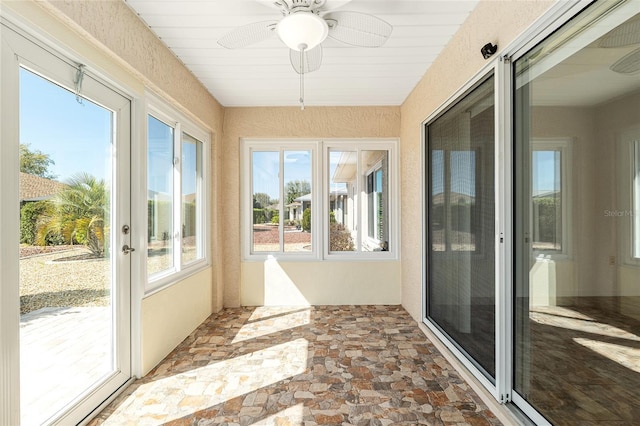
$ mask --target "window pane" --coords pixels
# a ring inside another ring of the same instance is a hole
[[[312,164],[312,151],[284,151],[284,186],[285,200],[283,224],[284,228],[284,252],[311,252],[311,236]]]
[[[388,190],[388,152],[384,150],[361,151],[361,169],[365,174],[365,184],[363,189],[366,196],[366,202],[363,201],[362,224],[362,229],[367,231],[363,234],[361,249],[363,251],[388,251],[389,245],[389,225]]]
[[[495,279],[494,230],[495,226],[494,163],[494,80],[492,76],[427,127],[428,159],[430,185],[428,185],[428,225],[429,233],[427,314],[429,319],[449,337],[491,381],[495,376]]]
[[[202,212],[201,188],[202,180],[202,143],[190,136],[183,133],[181,170],[182,176],[182,246],[181,250],[182,262],[184,264],[203,257],[201,228]]]
[[[329,235],[329,251],[333,252],[344,251],[355,251],[357,238],[357,151],[338,151],[330,150],[329,155],[329,220],[330,224]]]
[[[147,179],[148,185],[148,247],[147,270],[149,276],[170,269],[174,267],[173,256],[174,233],[173,226],[173,191],[174,129],[166,124],[149,115],[148,120],[148,175]]]
[[[532,154],[532,170],[533,174],[532,183],[532,246],[535,250],[562,251],[562,213],[561,151],[548,151],[534,150]]]
[[[280,151],[253,151],[252,156],[252,183],[253,205],[252,232],[252,252],[277,252],[281,250],[279,226],[279,214],[280,182],[279,178],[280,164]]]

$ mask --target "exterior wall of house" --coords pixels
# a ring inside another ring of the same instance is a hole
[[[211,132],[211,160],[212,192],[217,194],[219,181],[216,177],[219,139],[222,132],[223,108],[197,80],[122,1],[61,1],[43,2],[21,1],[17,2],[3,2],[3,11],[16,16],[38,31],[37,35],[52,41],[61,47],[64,53],[84,59],[93,71],[97,70],[136,98],[142,99],[147,89],[164,98],[177,109],[195,120]],[[145,374],[214,311],[222,308],[221,270],[210,268],[143,299],[140,308],[141,359],[138,373]],[[211,217],[213,264],[220,264],[216,241],[219,223],[216,219],[214,197]],[[134,294],[142,295],[144,283],[133,281]],[[132,151],[137,150],[135,131],[132,141]],[[137,117],[133,115],[134,126]]]
[[[240,169],[240,138],[371,138],[398,137],[400,132],[400,107],[308,107],[303,111],[295,107],[276,108],[225,108],[221,177],[224,190],[218,198],[220,205],[226,207],[217,211],[225,225],[222,237],[225,242],[225,252],[223,261],[225,285],[224,307],[261,304],[285,304],[289,297],[290,286],[265,287],[264,273],[268,265],[264,262],[243,262],[241,254]],[[294,262],[282,262],[280,266],[285,275],[289,275],[287,284],[293,283],[309,304],[358,304],[375,303],[396,304],[400,303],[400,261],[385,261],[378,262]]]
[[[498,45],[498,53],[524,31],[552,5],[553,1],[506,1],[482,0],[429,69],[416,87],[401,106],[401,145],[400,150],[401,190],[401,202],[402,286],[402,304],[415,320],[422,321],[422,266],[424,259],[422,251],[422,173],[423,165],[421,160],[422,138],[422,122],[478,72],[485,66],[486,62],[480,54],[480,49],[484,44],[491,42]]]

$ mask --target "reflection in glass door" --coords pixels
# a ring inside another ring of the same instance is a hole
[[[427,125],[427,167],[429,171],[428,204],[428,245],[427,318],[448,337],[491,382],[495,383],[495,250],[494,237],[495,221],[494,146],[494,80],[493,75],[480,84],[459,102]]]
[[[128,182],[129,100],[15,34],[7,31],[18,49],[20,156],[20,251],[19,270],[20,314],[20,412],[22,425],[35,425],[56,422],[75,425],[130,378],[129,299],[130,256],[122,248],[130,239],[128,224]],[[81,94],[65,89],[74,85],[66,76],[83,79]]]
[[[515,210],[514,400],[537,424],[574,425],[599,424],[637,424],[640,417],[640,404],[637,394],[640,377],[640,258],[636,249],[640,234],[634,231],[637,227],[640,168],[636,151],[640,137],[640,71],[637,3],[629,2],[616,8],[614,2],[598,2],[515,62]]]

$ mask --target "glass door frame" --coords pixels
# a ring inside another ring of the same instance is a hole
[[[130,161],[132,100],[90,71],[84,74],[81,93],[113,113],[116,120],[113,130],[114,152],[111,165],[113,171],[111,200],[112,228],[110,244],[112,255],[112,313],[115,344],[114,369],[108,378],[76,399],[71,409],[55,418],[49,419],[53,423],[80,423],[116,391],[131,380],[131,255],[123,255],[120,248],[125,244],[131,245],[131,234],[125,235],[120,231],[125,224],[130,225]],[[28,69],[73,92],[73,84],[79,64],[22,31],[20,26],[3,17],[0,23],[2,48],[0,52],[1,62],[0,110],[2,115],[0,154],[0,189],[3,204],[18,206],[19,146],[19,114],[20,68]],[[19,209],[11,209],[1,209],[0,245],[3,255],[0,279],[0,352],[2,361],[0,365],[0,424],[20,424],[20,358],[19,267],[18,247],[19,243]]]
[[[509,214],[503,219],[509,221],[509,231],[512,235],[508,240],[511,245],[506,258],[504,271],[506,280],[510,283],[505,290],[505,298],[502,303],[505,314],[509,319],[504,328],[509,343],[505,346],[505,358],[510,361],[503,367],[508,380],[504,383],[509,392],[510,400],[524,414],[538,425],[550,425],[549,421],[536,410],[514,389],[515,359],[515,334],[514,289],[517,271],[516,267],[518,238],[513,219],[516,212],[516,203],[522,202],[522,197],[528,194],[515,194],[518,189],[516,183],[516,171],[515,146],[516,142],[515,103],[515,62],[557,30],[595,2],[591,0],[573,0],[566,2],[560,2],[555,5],[540,19],[507,48],[502,58],[508,66],[505,70],[504,95],[502,102],[505,106],[501,119],[504,124],[504,135],[505,163],[510,162],[510,169],[505,173],[507,188],[505,211]],[[621,22],[638,11],[638,3],[633,1],[620,0],[602,8],[607,10],[598,22],[598,27],[612,23]],[[590,29],[577,37],[589,37]]]
[[[591,4],[594,0],[572,0],[556,3],[538,20],[504,49],[500,56],[493,58],[457,91],[422,122],[421,135],[422,183],[423,238],[422,245],[423,260],[422,277],[423,323],[493,397],[502,404],[513,403],[527,416],[538,425],[549,425],[548,421],[514,391],[514,318],[515,230],[514,225],[515,179],[514,142],[515,138],[514,109],[515,70],[513,63],[528,51]],[[495,215],[496,221],[495,268],[495,310],[495,361],[496,369],[495,384],[491,383],[484,375],[427,317],[428,273],[428,216],[426,189],[430,184],[427,145],[426,125],[449,108],[492,72],[495,77]],[[620,0],[624,4],[621,9],[632,7],[631,2]]]
[[[421,149],[423,190],[422,195],[423,227],[422,309],[423,323],[446,347],[497,401],[504,403],[510,401],[510,374],[502,367],[511,362],[509,349],[511,344],[509,323],[511,313],[501,301],[510,296],[510,267],[508,254],[511,246],[509,237],[511,208],[507,195],[510,188],[510,147],[508,143],[510,123],[501,121],[505,113],[505,99],[509,99],[509,64],[501,57],[488,63],[469,81],[423,121],[421,125],[421,139],[423,141]],[[494,124],[495,128],[494,171],[494,207],[496,226],[494,233],[495,305],[495,384],[491,382],[475,364],[428,318],[427,311],[428,280],[429,274],[427,257],[429,224],[426,191],[430,184],[430,166],[427,161],[428,157],[426,126],[461,99],[480,83],[493,75],[494,78]]]

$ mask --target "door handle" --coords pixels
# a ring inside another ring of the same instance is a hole
[[[135,249],[125,244],[122,248],[122,252],[125,256],[126,255],[134,251],[135,251]]]

